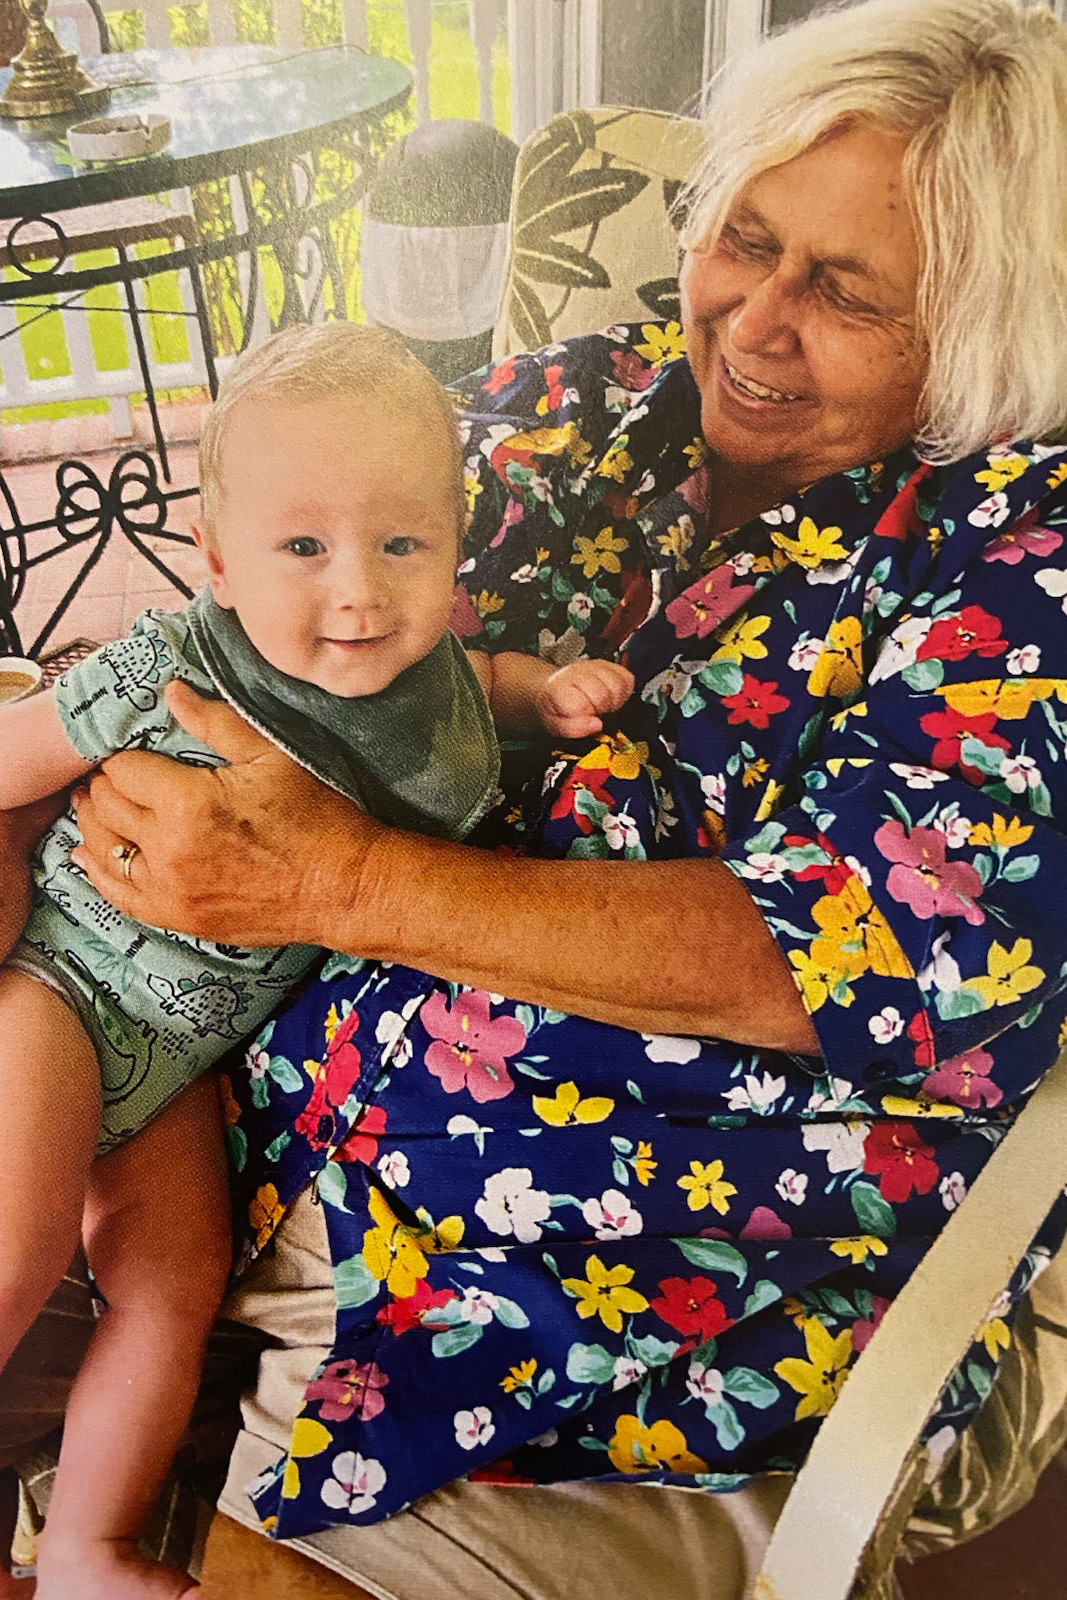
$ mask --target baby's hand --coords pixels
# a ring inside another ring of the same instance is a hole
[[[567,739],[583,737],[601,731],[603,714],[620,709],[633,692],[635,680],[631,672],[617,664],[598,660],[581,659],[554,672],[545,682],[537,694],[535,706],[537,715],[548,732]]]

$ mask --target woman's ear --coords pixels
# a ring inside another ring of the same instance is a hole
[[[197,546],[205,558],[208,574],[208,581],[216,604],[225,609],[232,609],[233,603],[230,597],[223,561],[214,535],[204,533],[200,527],[194,524],[191,530]]]

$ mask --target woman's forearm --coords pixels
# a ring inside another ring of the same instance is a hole
[[[708,859],[661,862],[566,862],[513,858],[385,830],[359,863],[359,904],[333,897],[322,932],[324,945],[413,966],[448,979],[643,1032],[716,1036],[758,1047],[819,1054],[817,1037],[783,958],[746,891],[729,870]],[[377,930],[372,951],[366,948],[368,928]]]

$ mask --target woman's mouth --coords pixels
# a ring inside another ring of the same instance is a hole
[[[802,399],[800,395],[784,392],[758,382],[744,375],[723,357],[722,364],[731,391],[746,400],[764,404],[783,404],[794,403]]]

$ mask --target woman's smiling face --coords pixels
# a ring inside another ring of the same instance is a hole
[[[769,495],[766,508],[791,491],[830,474],[881,457],[911,437],[927,364],[913,319],[920,253],[901,181],[905,139],[884,129],[861,125],[834,134],[789,162],[759,174],[740,191],[714,244],[687,254],[679,282],[690,363],[702,397],[702,432],[728,472]]]

